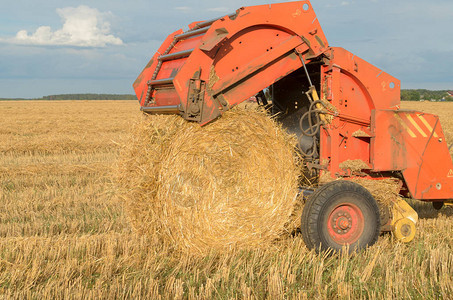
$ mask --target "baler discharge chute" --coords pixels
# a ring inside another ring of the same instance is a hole
[[[143,110],[147,112],[159,112],[180,113],[185,119],[205,124],[220,116],[223,112],[260,92],[285,76],[302,67],[298,53],[302,53],[307,61],[320,55],[329,46],[312,9],[302,6],[300,2],[287,3],[241,8],[234,14],[212,21],[190,23],[188,32],[178,30],[168,37],[134,83],[134,88]],[[290,11],[291,17],[287,18]]]

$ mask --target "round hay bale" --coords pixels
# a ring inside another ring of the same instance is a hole
[[[295,223],[293,211],[297,205],[298,179],[300,173],[299,160],[295,150],[297,142],[295,138],[287,134],[282,128],[263,112],[233,109],[214,122],[203,127],[186,121],[178,116],[145,116],[135,128],[131,141],[125,148],[120,159],[118,177],[119,195],[123,198],[133,226],[139,231],[153,235],[157,240],[185,249],[196,249],[202,252],[209,249],[229,249],[233,247],[247,248],[265,245],[280,237],[284,233],[292,231]]]

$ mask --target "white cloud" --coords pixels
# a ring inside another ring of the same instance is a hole
[[[56,10],[58,14],[62,19],[63,23],[63,27],[53,32],[50,26],[40,26],[35,32],[30,34],[25,30],[21,30],[17,33],[15,38],[9,40],[9,42],[17,44],[34,45],[47,45],[66,46],[89,47],[105,47],[107,44],[118,45],[124,44],[121,39],[110,34],[110,23],[104,20],[108,13],[100,13],[97,9],[82,5],[76,8],[72,7],[61,8]]]
[[[354,1],[342,1],[340,2],[336,1],[333,3],[329,3],[325,5],[325,7],[330,8],[335,8],[343,6],[348,6],[354,4]]]
[[[210,8],[206,9],[207,11],[216,12],[226,12],[230,11],[230,9],[226,7],[213,7],[215,8]]]
[[[186,12],[191,10],[191,7],[183,6],[178,6],[180,7],[175,7],[176,10],[182,11]]]

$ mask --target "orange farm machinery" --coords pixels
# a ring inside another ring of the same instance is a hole
[[[392,178],[399,182],[397,193],[403,196],[430,202],[438,208],[445,204],[450,204],[453,196],[453,165],[438,116],[431,114],[400,109],[400,81],[343,48],[330,47],[309,0],[239,8],[235,13],[218,19],[190,23],[187,31],[179,30],[169,35],[133,84],[143,112],[154,114],[179,114],[185,119],[203,125],[213,121],[234,106],[252,97],[270,109],[287,129],[298,136],[300,150],[307,166],[319,176],[330,176],[334,180],[315,189],[302,189],[307,198],[303,213],[301,231],[308,248],[325,249],[338,249],[347,244],[353,249],[359,249],[375,243],[381,231],[392,231],[399,240],[407,242],[414,238],[418,215],[405,201],[396,199],[388,211],[384,213],[367,189],[348,179],[359,177],[375,180]],[[358,161],[362,163],[360,170],[352,171],[341,166],[348,161]]]

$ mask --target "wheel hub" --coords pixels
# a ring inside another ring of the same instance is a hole
[[[330,237],[338,244],[351,244],[357,241],[361,235],[363,231],[364,225],[364,218],[362,213],[360,209],[355,205],[351,203],[345,203],[340,205],[333,209],[328,218],[328,222],[327,226]]]
[[[415,223],[411,220],[407,218],[404,218],[397,220],[394,225],[393,231],[396,238],[401,241],[406,243],[411,241],[415,236],[416,229],[415,227]]]
[[[350,228],[351,226],[347,217],[346,216],[342,216],[337,219],[337,227],[338,227],[342,230],[346,230]]]
[[[401,232],[404,237],[406,237],[410,235],[411,231],[411,229],[409,225],[405,224],[401,227]]]

